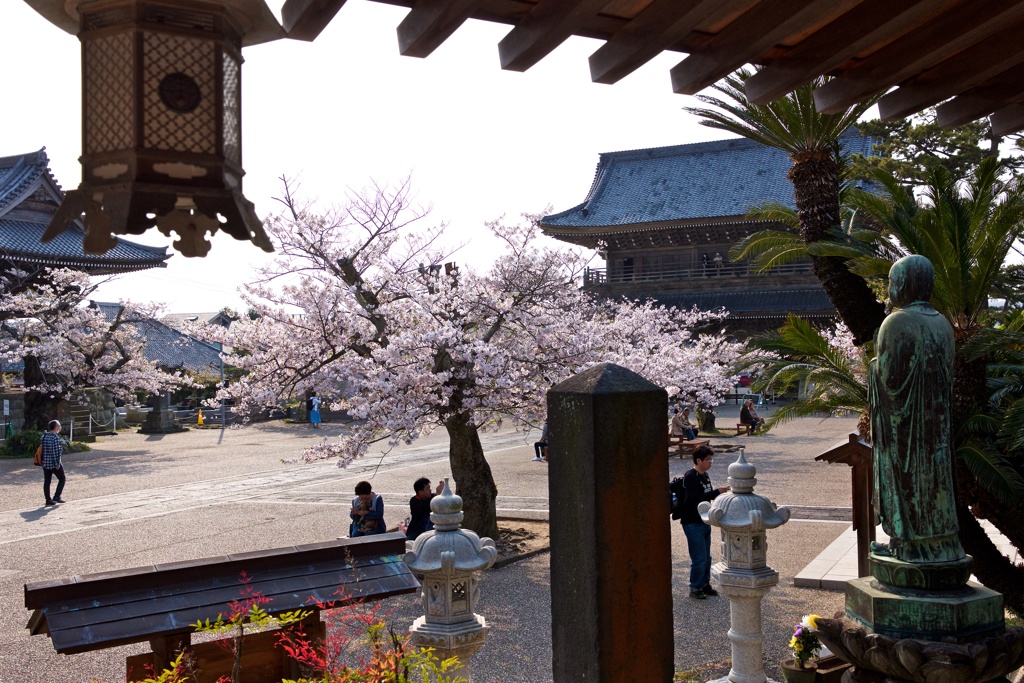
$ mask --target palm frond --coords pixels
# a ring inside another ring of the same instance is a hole
[[[729,253],[729,259],[735,262],[746,259],[753,258],[751,264],[755,272],[761,273],[769,271],[773,268],[807,258],[807,251],[804,242],[797,234],[778,230],[764,230],[750,235],[737,243]]]
[[[956,450],[957,457],[961,458],[979,485],[1003,503],[1010,504],[1017,502],[1024,494],[1024,479],[1000,453],[982,440],[971,440]]]

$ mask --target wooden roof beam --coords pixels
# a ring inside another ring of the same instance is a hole
[[[963,94],[937,107],[937,123],[942,128],[951,128],[969,123],[993,112],[998,106],[996,102],[990,99]]]
[[[699,0],[693,3],[681,3],[677,0],[655,0],[589,57],[589,62],[592,80],[597,83],[614,84],[667,49],[710,17],[745,12],[759,0]]]
[[[286,0],[281,10],[282,18],[282,23],[288,38],[306,41],[314,41],[345,3],[345,0]]]
[[[448,38],[483,4],[483,0],[417,0],[397,29],[400,55],[425,58],[435,50]]]
[[[993,113],[991,117],[992,133],[998,136],[1008,135],[1024,129],[1024,105],[1018,104],[1013,104]]]
[[[1014,0],[971,0],[952,9],[926,25],[867,57],[859,64],[842,73],[815,91],[815,103],[821,113],[832,114],[840,112],[877,92],[885,90],[942,61],[996,34],[1010,22],[1015,23],[1024,16],[1024,4]]]
[[[1024,24],[1019,23],[1010,25],[988,39],[950,58],[900,85],[899,89],[884,96],[879,102],[880,117],[884,120],[900,119],[954,96],[982,83],[1003,72],[1024,62],[1024,44],[1019,39]]]
[[[764,0],[724,28],[708,42],[700,54],[692,54],[673,68],[670,73],[674,93],[694,94],[723,78],[745,64],[758,61],[758,57],[768,49],[827,23],[840,16],[862,0],[832,0],[828,2],[815,2],[811,0]]]
[[[501,67],[506,70],[525,72],[575,33],[579,33],[582,26],[608,4],[610,0],[540,0],[536,5],[498,44]]]
[[[823,73],[827,73],[872,46],[886,45],[932,19],[943,9],[949,6],[949,0],[867,0],[796,45],[783,56],[762,69],[745,82],[745,94],[754,104],[768,104],[816,78]]]
[[[950,128],[965,124],[990,114],[1000,107],[1000,102],[1024,100],[1024,63],[1005,72],[985,83],[962,93],[954,99],[937,107],[937,122],[941,127]]]

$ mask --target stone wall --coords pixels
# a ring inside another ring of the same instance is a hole
[[[24,394],[20,392],[0,392],[0,406],[7,400],[10,414],[7,418],[0,414],[0,430],[8,423],[12,425],[15,432],[21,431],[24,426]],[[2,430],[0,433],[2,437]]]

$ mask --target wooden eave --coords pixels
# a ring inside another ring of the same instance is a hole
[[[1003,135],[1024,128],[1023,43],[1016,38],[1024,27],[1024,0],[677,0],[376,0],[411,9],[397,28],[400,54],[425,58],[470,18],[512,26],[497,47],[502,69],[526,71],[573,34],[605,41],[589,58],[592,81],[613,84],[664,51],[688,53],[670,72],[674,92],[694,95],[747,63],[764,67],[747,82],[748,96],[756,103],[768,103],[823,74],[834,77],[814,93],[819,108],[830,113],[896,87],[880,103],[882,118],[897,119],[939,103],[940,124],[950,126],[991,115],[995,134]],[[286,0],[281,11],[290,38],[313,41],[340,10],[345,0]]]

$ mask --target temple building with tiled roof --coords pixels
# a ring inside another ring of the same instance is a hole
[[[164,370],[184,370],[200,376],[215,376],[219,371],[221,359],[217,348],[169,326],[160,320],[150,319],[125,324],[134,329],[145,342],[145,355],[147,360],[155,362]],[[107,322],[113,322],[122,310],[120,303],[90,301],[89,307],[98,311]]]
[[[44,148],[36,152],[0,158],[0,272],[15,267],[30,273],[47,268],[69,268],[95,275],[113,274],[166,266],[166,247],[149,247],[118,238],[116,247],[101,255],[86,254],[83,249],[83,230],[81,224],[76,224],[46,244],[39,241],[64,197],[64,193],[48,168],[48,159]]]
[[[567,242],[602,250],[607,267],[587,269],[584,286],[601,295],[646,298],[681,308],[726,309],[730,312],[729,327],[739,335],[777,327],[789,312],[814,320],[835,317],[835,310],[812,271],[809,259],[779,267],[765,274],[756,274],[748,262],[730,262],[729,250],[748,235],[781,225],[748,217],[751,208],[771,202],[794,207],[793,189],[786,176],[792,164],[786,152],[741,138],[717,141],[601,154],[590,192],[582,203],[565,211],[545,216],[539,224],[545,234]],[[852,132],[842,137],[845,152],[872,155],[872,139]]]

